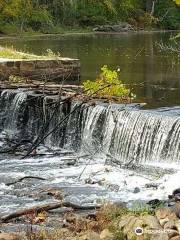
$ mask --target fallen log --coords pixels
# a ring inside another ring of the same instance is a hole
[[[57,203],[52,203],[36,206],[29,208],[24,209],[16,211],[7,215],[1,217],[0,219],[0,223],[5,223],[13,219],[26,215],[34,213],[38,214],[39,213],[43,211],[47,211],[55,209],[64,207],[68,208],[72,208],[74,210],[94,210],[100,208],[100,206],[81,206],[68,202],[61,202]]]
[[[27,176],[23,177],[14,182],[8,183],[5,185],[9,186],[13,185],[17,183],[21,182],[26,179],[31,179],[44,180],[44,181],[47,179],[44,178],[32,176]]]

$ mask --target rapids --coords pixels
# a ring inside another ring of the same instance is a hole
[[[79,202],[86,205],[93,203],[98,204],[108,200],[130,202],[138,200],[164,199],[178,186],[180,153],[180,107],[143,110],[140,104],[114,104],[110,105],[98,103],[94,106],[89,106],[85,104],[78,108],[80,102],[66,102],[55,108],[54,101],[57,97],[52,95],[44,97],[42,93],[23,90],[6,90],[1,93],[0,102],[0,149],[1,153],[0,160],[0,210],[1,214],[17,208],[44,202],[53,201],[37,195],[43,190],[50,188],[61,188],[64,192],[65,198],[73,202]],[[67,120],[43,141],[36,150],[38,155],[31,158],[21,159],[37,136],[49,132],[75,108],[78,109],[66,119]],[[45,178],[46,181],[28,180],[9,186],[5,184],[25,176],[39,176]],[[16,142],[24,142],[14,154],[7,154],[4,150],[9,151]],[[121,168],[122,164],[132,163],[138,168],[130,169]],[[149,183],[156,184],[157,188],[147,187]],[[160,169],[172,169],[161,174]],[[140,171],[143,166],[145,171]],[[146,168],[151,170],[146,172]]]

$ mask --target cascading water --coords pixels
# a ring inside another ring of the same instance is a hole
[[[50,146],[72,149],[77,151],[88,152],[95,155],[99,154],[106,155],[110,154],[118,159],[122,162],[127,162],[132,161],[140,164],[152,162],[179,162],[180,158],[180,116],[177,107],[174,114],[169,114],[170,111],[165,110],[151,111],[134,109],[130,107],[125,107],[122,105],[117,106],[113,105],[108,107],[101,104],[94,106],[88,106],[84,104],[76,111],[59,127],[46,139],[44,143]],[[28,98],[27,93],[20,91],[12,91],[8,90],[1,93],[1,112],[3,112],[3,118],[1,115],[1,122],[5,130],[10,130],[14,132],[21,128],[22,133],[33,132],[34,137],[41,133],[39,131],[44,131],[47,133],[53,130],[55,126],[65,118],[73,109],[77,107],[79,103],[74,103],[66,102],[57,107],[53,108],[52,106],[55,98],[49,97],[39,99],[38,96]]]
[[[27,94],[25,92],[16,90],[17,91],[6,90],[1,93],[0,107],[1,109],[1,117],[0,121],[1,123],[1,127],[3,126],[4,129],[3,130],[9,133],[10,135],[18,132],[18,127],[23,120],[24,118],[24,107],[25,109],[24,103],[25,103],[27,98]]]
[[[180,117],[175,114],[169,116],[162,113],[160,114],[152,111],[134,110],[116,110],[112,107],[106,108],[102,106],[97,106],[92,109],[89,109],[87,120],[84,131],[83,141],[87,142],[87,145],[97,147],[100,143],[101,147],[101,152],[107,154],[109,153],[121,162],[126,162],[133,161],[136,163],[161,162],[179,162],[180,158]]]

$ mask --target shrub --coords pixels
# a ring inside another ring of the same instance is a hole
[[[89,95],[94,95],[98,97],[105,97],[110,98],[115,97],[119,97],[122,99],[129,99],[130,95],[130,89],[129,89],[124,86],[119,78],[119,74],[118,71],[108,69],[108,68],[106,65],[102,67],[101,70],[102,71],[98,78],[94,81],[92,81],[88,80],[83,83],[84,89]]]
[[[148,13],[144,13],[144,15],[140,16],[138,19],[138,23],[140,27],[147,28],[155,26],[157,24],[158,20],[157,18]]]
[[[159,0],[158,2],[157,0],[155,11],[155,17],[156,15],[159,19],[159,25],[163,27],[163,28],[170,29],[180,29],[180,9],[177,4],[176,6],[174,2],[175,1],[165,0]]]

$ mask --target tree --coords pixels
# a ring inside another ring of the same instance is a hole
[[[155,7],[155,2],[156,4],[157,0],[146,0],[146,11],[152,15],[154,15]]]

